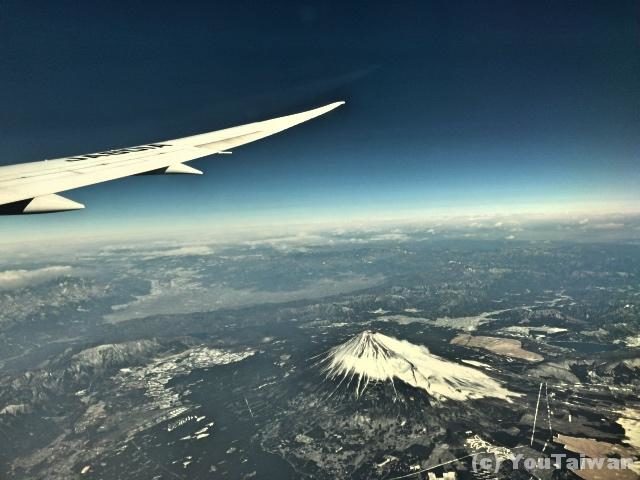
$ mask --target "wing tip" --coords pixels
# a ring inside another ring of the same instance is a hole
[[[334,102],[307,112],[303,112],[306,113],[315,114],[315,116],[322,115],[343,105],[347,102],[343,101],[337,101],[335,102]]]

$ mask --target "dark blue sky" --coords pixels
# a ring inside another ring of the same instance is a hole
[[[195,163],[207,176],[194,178],[137,177],[70,192],[67,196],[87,204],[86,212],[0,220],[2,233],[83,230],[100,224],[118,227],[179,221],[248,222],[261,219],[335,217],[421,209],[536,204],[542,207],[597,202],[634,202],[638,200],[640,128],[640,8],[636,1],[596,2],[531,1],[307,2],[272,1],[158,2],[0,2],[1,164],[24,162],[162,140],[294,112],[342,99],[349,103],[328,116],[262,142],[237,149],[233,156],[212,157]]]

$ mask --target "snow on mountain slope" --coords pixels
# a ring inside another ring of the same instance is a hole
[[[421,389],[437,399],[462,401],[487,397],[497,397],[510,402],[512,397],[520,396],[508,390],[480,370],[453,362],[434,355],[425,347],[417,345],[376,332],[364,331],[342,344],[332,348],[320,362],[326,377],[332,379],[340,379],[340,384],[346,381],[348,386],[354,382],[356,396],[361,396],[370,383],[390,381],[393,386],[396,379],[417,388]]]

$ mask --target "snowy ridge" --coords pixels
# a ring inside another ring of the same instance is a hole
[[[487,397],[495,397],[504,399],[510,402],[510,397],[520,396],[508,390],[480,370],[449,361],[430,353],[426,347],[417,345],[379,333],[366,330],[346,342],[331,349],[319,362],[327,378],[340,380],[339,387],[346,379],[348,387],[354,382],[356,397],[361,396],[371,382],[390,382],[394,387],[394,378],[414,387],[422,389],[435,398],[461,401]]]

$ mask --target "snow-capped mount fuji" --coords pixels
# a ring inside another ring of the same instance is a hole
[[[489,397],[501,398],[511,402],[510,398],[520,396],[506,389],[498,382],[479,370],[450,361],[434,355],[425,347],[379,333],[367,330],[353,337],[344,343],[332,348],[319,362],[327,378],[339,381],[339,385],[346,381],[348,386],[354,385],[356,397],[360,397],[370,383],[389,382],[395,387],[394,380],[399,380],[409,385],[423,390],[436,399],[461,401]]]

